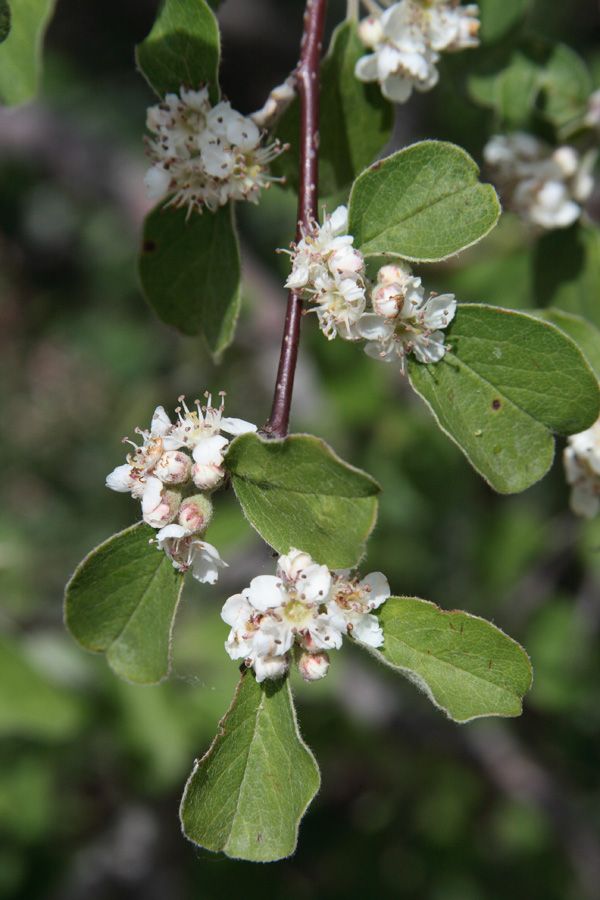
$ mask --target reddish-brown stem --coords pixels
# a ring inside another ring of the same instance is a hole
[[[300,133],[300,155],[297,242],[302,238],[301,226],[308,227],[311,221],[317,219],[318,193],[319,67],[322,49],[322,38],[327,0],[307,0],[300,58],[295,74],[300,101],[301,128]],[[281,351],[271,414],[262,431],[274,437],[284,438],[288,432],[292,393],[297,358],[303,307],[302,300],[289,291]]]

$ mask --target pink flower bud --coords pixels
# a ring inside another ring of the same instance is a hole
[[[402,285],[406,276],[410,276],[412,273],[410,267],[405,263],[400,263],[397,265],[386,265],[380,268],[377,275],[377,282],[382,285],[387,284],[398,284]]]
[[[220,485],[224,478],[224,471],[221,466],[214,464],[209,464],[195,463],[192,469],[192,478],[196,486],[202,490],[211,491]]]
[[[302,650],[296,654],[296,662],[299,672],[303,679],[309,682],[320,680],[326,676],[330,665],[330,659],[328,653],[324,651],[312,653]]]
[[[177,513],[181,499],[180,494],[175,491],[165,490],[159,479],[154,477],[147,478],[146,488],[142,497],[142,509],[144,521],[152,527],[159,529],[173,521]]]
[[[364,270],[364,256],[358,251],[348,245],[335,251],[329,259],[328,263],[330,271],[334,274],[338,274],[342,276],[362,274]]]
[[[162,454],[154,469],[153,474],[166,484],[180,484],[186,482],[190,476],[192,465],[192,460],[187,454],[176,450],[171,450]]]
[[[405,292],[398,283],[392,284],[385,284],[376,289],[373,293],[371,299],[374,312],[381,317],[391,319],[397,317],[402,310],[404,305]]]
[[[208,528],[212,520],[213,514],[213,506],[209,497],[203,494],[199,494],[185,500],[179,508],[178,517],[179,524],[183,526],[188,532],[204,534]]]

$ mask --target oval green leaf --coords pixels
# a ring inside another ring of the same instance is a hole
[[[171,635],[176,609],[184,579],[164,553],[149,545],[149,539],[156,536],[156,532],[144,523],[138,523],[106,541],[89,554],[78,567],[67,586],[65,598],[65,619],[70,632],[86,650],[105,653],[108,662],[117,675],[131,682],[143,684],[158,683],[168,676]]]
[[[186,209],[175,210],[158,207],[149,214],[145,221],[139,267],[141,286],[148,301],[161,320],[188,335],[202,334],[212,355],[217,357],[232,340],[241,302],[241,266],[239,246],[233,218],[233,203],[212,212],[204,211],[201,215],[193,212],[186,223]]]
[[[226,466],[231,475],[235,492],[249,521],[267,543],[280,553],[287,554],[292,546],[309,553],[316,561],[333,569],[355,566],[363,554],[365,542],[375,523],[380,486],[366,473],[349,465],[339,458],[325,442],[309,435],[294,435],[282,440],[265,440],[254,434],[243,434],[233,441],[226,457]]]
[[[356,179],[351,192],[349,207],[349,231],[354,237],[354,245],[366,256],[400,257],[412,261],[439,261],[481,240],[495,225],[500,214],[500,207],[494,188],[478,181],[479,169],[470,156],[461,148],[446,142],[422,141],[372,165]]]
[[[42,53],[44,36],[55,6],[55,0],[20,0],[9,5],[6,1],[0,7],[0,103],[10,106],[28,101],[36,95],[42,68]]]
[[[136,62],[143,75],[160,98],[169,92],[178,93],[182,85],[196,89],[204,84],[209,83],[210,99],[213,104],[219,100],[218,73],[220,54],[220,41],[217,21],[209,5],[203,0],[164,0],[152,29],[147,38],[136,47]]]
[[[354,66],[366,49],[358,38],[355,20],[347,20],[335,29],[328,52],[321,65],[321,81],[320,104],[324,113],[319,126],[319,196],[327,197],[349,186],[356,177],[375,157],[389,138],[393,123],[393,107],[382,95],[378,85],[361,83],[354,76]],[[281,141],[290,144],[290,150],[276,159],[271,166],[274,174],[286,176],[287,183],[296,190],[298,186],[300,136],[300,102],[296,97],[275,126],[274,132]]]
[[[221,731],[204,757],[196,762],[184,792],[180,812],[183,831],[187,838],[202,847],[235,858],[254,861],[274,861],[291,855],[296,847],[299,822],[319,788],[320,778],[315,758],[300,737],[288,679],[268,680],[258,685],[251,670],[244,670],[231,707],[220,724]]]
[[[532,669],[528,656],[521,646],[495,626],[483,619],[460,611],[444,611],[431,602],[416,598],[390,597],[378,615],[384,634],[384,645],[374,652],[379,659],[398,670],[425,692],[431,701],[455,721],[462,722],[484,716],[519,716],[522,710],[522,699],[532,684]]]
[[[551,465],[554,454],[553,432],[566,435],[586,430],[598,416],[600,397],[598,382],[588,363],[575,343],[557,328],[523,313],[472,304],[459,306],[454,320],[446,331],[449,349],[439,364],[423,365],[410,358],[408,368],[411,385],[430,407],[439,425],[459,446],[473,466],[497,491],[510,493],[523,490],[543,477]]]

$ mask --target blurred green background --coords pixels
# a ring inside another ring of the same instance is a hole
[[[0,896],[17,900],[201,900],[232,895],[279,900],[375,897],[415,900],[593,900],[600,897],[600,655],[600,524],[577,521],[570,513],[560,459],[544,481],[520,496],[497,497],[473,472],[393,366],[378,365],[349,343],[324,341],[312,316],[305,323],[291,428],[323,436],[344,458],[372,473],[383,485],[380,516],[362,571],[385,570],[395,594],[412,594],[490,618],[530,651],[536,678],[521,719],[453,725],[414,688],[350,646],[337,655],[324,683],[295,683],[301,730],[322,768],[322,788],[302,824],[297,854],[287,861],[263,865],[231,861],[194,848],[179,834],[178,801],[195,757],[206,752],[231,699],[238,672],[221,647],[228,631],[218,616],[223,601],[272,565],[271,555],[244,521],[230,493],[221,493],[209,537],[231,565],[216,586],[188,584],[175,628],[172,678],[158,687],[133,687],[115,678],[102,658],[83,652],[65,632],[62,621],[62,588],[78,562],[94,545],[137,520],[138,508],[130,497],[105,490],[105,474],[124,461],[123,436],[147,425],[157,403],[172,411],[178,396],[228,390],[227,412],[262,424],[269,413],[284,310],[285,258],[273,252],[294,237],[295,200],[274,186],[259,205],[238,210],[244,251],[245,301],[235,344],[215,366],[198,340],[180,337],[157,322],[136,287],[135,260],[145,204],[143,129],[151,91],[134,71],[133,47],[150,29],[157,5],[149,0],[60,0],[48,37],[43,93],[33,105],[0,113],[0,394],[2,423],[0,513]],[[459,299],[526,308],[553,301],[600,322],[599,267],[573,264],[572,248],[597,236],[576,226],[536,247],[509,216],[490,238],[460,259],[428,271],[426,285],[456,291]],[[298,0],[227,0],[221,10],[224,46],[223,88],[233,105],[247,114],[295,64],[304,5]],[[461,142],[481,161],[481,148],[494,125],[491,114],[468,106],[461,91],[466,54],[443,63],[441,88],[400,110],[397,131],[401,143],[432,136]],[[546,0],[535,5],[536,22],[550,35],[571,42],[600,73],[598,4]],[[342,15],[344,3],[331,4],[331,23]]]

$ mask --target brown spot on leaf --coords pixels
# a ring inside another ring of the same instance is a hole
[[[143,253],[150,253],[156,250],[156,242],[152,240],[147,240],[143,242]]]
[[[496,398],[492,400],[492,409],[496,410],[500,409],[501,405],[501,401],[497,398]]]

